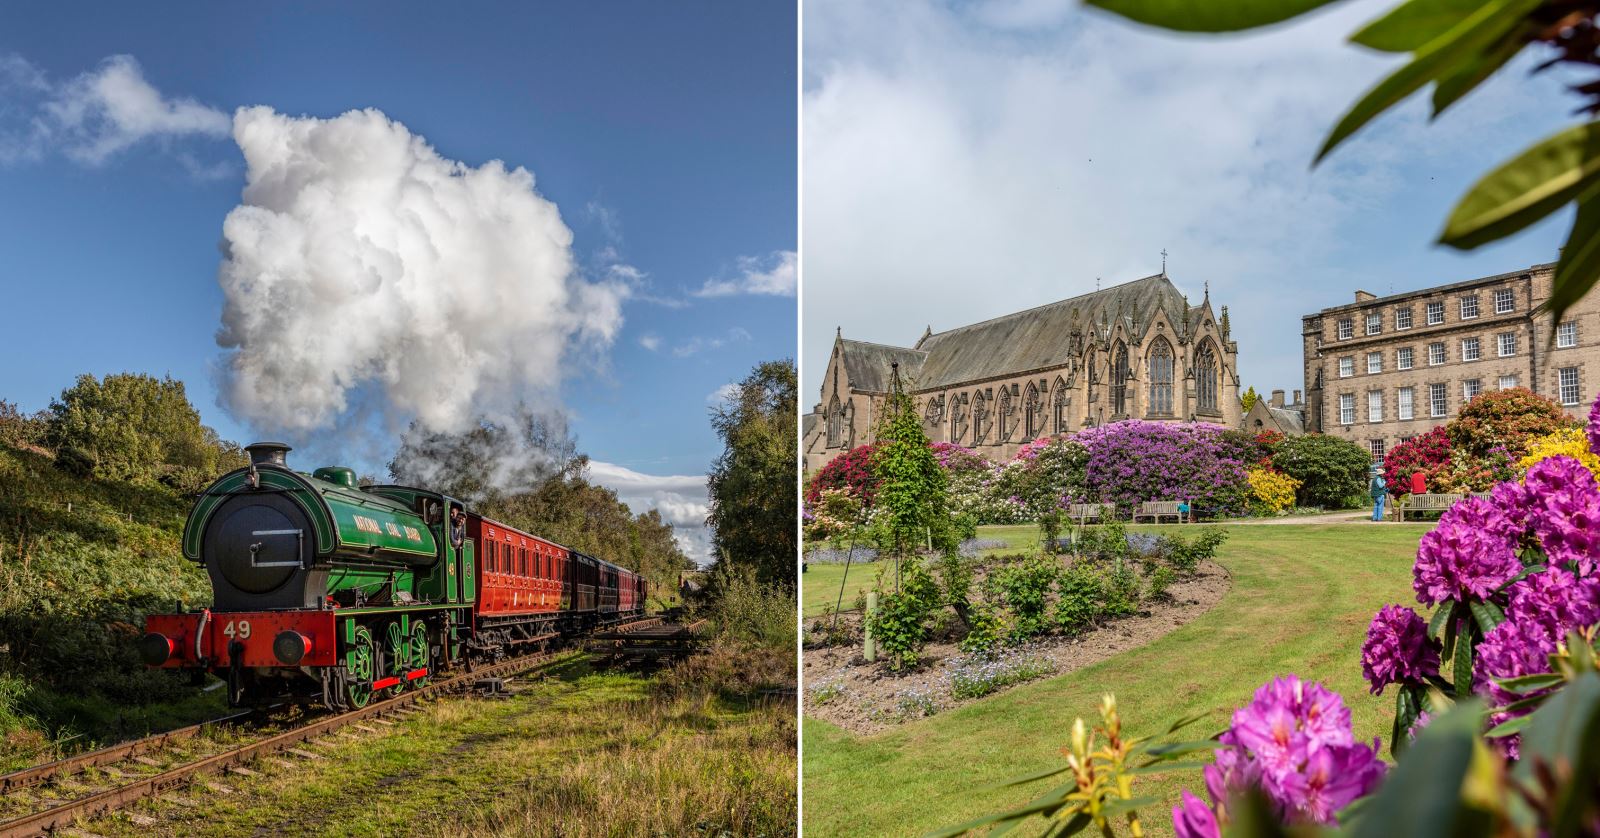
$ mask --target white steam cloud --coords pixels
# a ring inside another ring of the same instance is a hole
[[[0,52],[0,162],[40,159],[54,150],[77,162],[97,167],[118,153],[148,139],[163,141],[192,136],[220,139],[228,135],[230,121],[227,113],[187,98],[166,97],[145,79],[140,64],[130,55],[115,55],[104,60],[98,68],[66,81],[54,81],[21,56]],[[203,164],[181,151],[177,158],[197,177],[216,177],[233,171],[227,164]]]
[[[621,305],[630,292],[623,281],[588,282],[576,272],[571,235],[556,206],[536,191],[533,173],[492,160],[477,168],[442,157],[422,138],[377,110],[352,111],[332,119],[287,116],[262,106],[237,111],[232,132],[248,167],[242,202],[224,220],[224,259],[217,274],[225,299],[218,343],[226,350],[219,391],[229,409],[255,426],[296,437],[379,422],[392,431],[414,420],[427,431],[458,433],[484,418],[503,421],[553,392],[570,367],[612,342],[622,322]]]

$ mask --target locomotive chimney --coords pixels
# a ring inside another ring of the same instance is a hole
[[[292,448],[286,444],[278,442],[257,442],[245,447],[251,466],[274,465],[286,468],[286,455]]]

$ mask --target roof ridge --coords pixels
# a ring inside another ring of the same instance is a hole
[[[840,337],[839,340],[845,342],[869,345],[909,352],[918,352],[926,354],[927,350],[875,342]]]
[[[1163,273],[1158,273],[1066,298],[1034,306],[1030,308],[1012,312],[928,335],[923,340],[942,336],[1028,314],[1036,311],[1061,305],[1114,290],[1128,287],[1135,284],[1152,280],[1163,280],[1176,291],[1168,276]]]

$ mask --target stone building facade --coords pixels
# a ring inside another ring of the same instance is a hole
[[[937,333],[930,329],[910,348],[855,341],[837,335],[822,381],[819,403],[803,420],[804,465],[808,474],[849,448],[871,442],[891,386],[891,370],[898,369],[904,389],[912,395],[931,440],[958,443],[997,461],[1011,457],[1022,444],[1037,438],[1129,418],[1168,422],[1203,421],[1238,427],[1242,421],[1237,370],[1237,345],[1231,338],[1226,305],[1215,315],[1208,295],[1192,306],[1164,273],[994,319]]]
[[[1364,291],[1355,291],[1355,301],[1302,317],[1307,430],[1343,437],[1369,448],[1378,461],[1398,443],[1448,422],[1468,399],[1482,391],[1520,386],[1559,401],[1572,416],[1585,417],[1600,383],[1600,295],[1588,295],[1568,311],[1559,327],[1538,307],[1549,298],[1555,265],[1542,264],[1506,273],[1379,298]]]
[[[1293,392],[1293,402],[1285,402],[1284,390],[1272,390],[1268,398],[1258,398],[1244,415],[1242,428],[1255,433],[1274,431],[1288,436],[1304,434],[1305,407],[1300,389]]]

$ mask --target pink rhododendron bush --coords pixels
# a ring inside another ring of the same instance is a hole
[[[1393,691],[1396,711],[1388,742],[1394,765],[1380,761],[1382,741],[1356,741],[1344,699],[1322,685],[1286,675],[1260,687],[1219,735],[1194,742],[1134,745],[1115,761],[1068,757],[1069,782],[1024,807],[954,828],[946,834],[1041,815],[1054,821],[1050,834],[1067,834],[1094,824],[1105,835],[1123,823],[1139,835],[1136,807],[1150,803],[1133,789],[1142,774],[1178,769],[1177,755],[1211,751],[1214,759],[1201,772],[1203,795],[1186,788],[1171,814],[1178,838],[1248,835],[1474,836],[1600,836],[1600,666],[1595,649],[1600,627],[1600,488],[1590,470],[1572,456],[1551,456],[1531,465],[1521,480],[1496,484],[1489,498],[1470,497],[1457,503],[1421,538],[1412,571],[1416,608],[1400,602],[1383,606],[1370,623],[1358,662],[1373,694]],[[1600,452],[1600,409],[1597,403],[1585,432],[1591,451]],[[1127,738],[1098,728],[1116,742]]]

